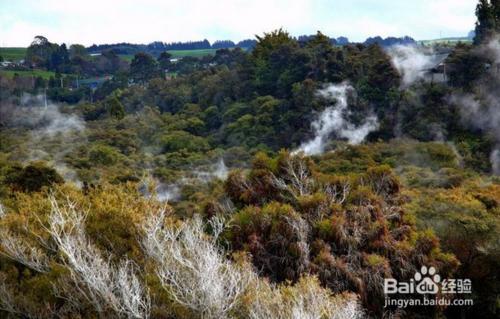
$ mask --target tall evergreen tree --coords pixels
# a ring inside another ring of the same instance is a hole
[[[161,53],[157,60],[158,63],[162,71],[163,71],[170,68],[171,67],[171,63],[170,58],[171,60],[172,55],[166,51],[165,51]]]
[[[133,59],[130,65],[130,73],[133,78],[138,82],[143,83],[152,78],[158,76],[158,64],[156,60],[150,55],[145,53],[139,52],[141,53],[136,54]]]
[[[490,38],[494,31],[496,31],[498,18],[496,17],[496,13],[500,13],[500,1],[496,0],[491,1],[487,0],[480,0],[476,8],[476,12],[477,20],[475,30],[475,34],[474,43],[479,44],[485,41]]]

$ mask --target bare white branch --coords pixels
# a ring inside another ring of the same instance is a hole
[[[14,290],[6,281],[7,278],[5,274],[0,273],[0,311],[3,311],[12,314],[14,318],[31,318],[35,319],[48,318],[53,318],[52,314],[54,313],[53,308],[49,305],[40,306],[32,303],[27,299],[20,295],[19,292]],[[5,318],[11,318],[9,315]]]
[[[123,316],[130,318],[149,318],[150,302],[148,293],[136,276],[133,265],[130,261],[125,261],[118,267],[113,266],[109,258],[104,258],[99,250],[91,244],[86,236],[84,227],[85,215],[76,209],[75,205],[70,202],[64,207],[59,207],[55,199],[51,197],[52,210],[49,220],[49,232],[64,256],[64,263],[70,271],[72,280],[80,293],[100,312],[110,309]]]
[[[302,217],[298,216],[295,218],[289,217],[285,217],[287,224],[292,228],[293,232],[297,237],[297,243],[300,253],[300,258],[297,271],[301,273],[307,270],[309,266],[310,260],[309,261],[310,253],[310,248],[308,242],[310,229],[309,225]]]
[[[311,177],[310,172],[303,158],[298,156],[293,156],[287,160],[285,171],[285,175],[278,177],[273,175],[272,182],[275,187],[288,193],[295,199],[297,199],[302,196],[310,195],[314,187],[314,181]]]
[[[0,276],[0,310],[1,310],[14,314],[22,314],[22,312],[17,309],[16,302],[15,304],[14,298],[11,291],[10,291],[5,282],[5,278],[2,274],[2,276]]]
[[[249,318],[254,319],[268,318],[285,319],[320,319],[324,318],[333,319],[354,319],[363,318],[364,314],[360,305],[355,297],[351,295],[344,295],[332,296],[329,290],[321,287],[315,278],[305,277],[293,286],[281,285],[283,286],[275,286],[263,281],[257,282],[256,290],[248,311]]]
[[[331,204],[335,203],[342,204],[344,203],[346,199],[349,194],[350,190],[351,187],[349,182],[345,181],[340,185],[333,185],[329,184],[324,187],[324,191],[328,198],[330,203]]]
[[[5,230],[0,236],[0,244],[2,248],[0,253],[38,272],[47,272],[49,269],[49,260],[44,251],[27,243],[22,239],[14,235],[9,231]]]
[[[204,225],[198,216],[179,225],[165,224],[165,212],[161,211],[157,214],[150,216],[144,226],[144,235],[143,246],[147,255],[156,261],[156,272],[162,285],[171,295],[174,301],[190,309],[194,312],[200,314],[202,318],[227,318],[230,312],[238,303],[250,280],[251,272],[243,271],[236,265],[227,259],[217,246],[216,239],[223,229],[223,221],[214,217],[210,223],[213,234],[211,237],[204,233]]]
[[[2,203],[0,201],[0,219],[4,218],[6,215],[6,211]]]

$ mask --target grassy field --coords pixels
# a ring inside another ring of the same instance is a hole
[[[24,77],[28,77],[32,76],[37,77],[39,76],[45,79],[49,79],[52,76],[54,76],[54,72],[47,71],[41,70],[20,71],[6,70],[0,70],[0,75],[5,76],[9,78],[13,78],[16,73],[20,75],[18,76]]]
[[[177,58],[189,56],[194,57],[202,57],[208,55],[215,55],[216,49],[202,49],[198,50],[173,50],[167,51],[171,54],[173,58]],[[26,48],[10,47],[2,47],[0,50],[0,54],[5,60],[10,61],[18,61],[25,58]],[[129,62],[133,59],[134,55],[120,55],[121,58]]]
[[[444,44],[455,45],[460,42],[465,43],[472,43],[472,40],[466,37],[462,37],[464,38],[446,38],[430,40],[427,40],[417,41],[422,44],[425,45]]]
[[[128,62],[131,62],[134,57],[134,55],[119,55],[122,59]]]
[[[215,55],[216,50],[218,49],[203,49],[199,50],[172,50],[168,51],[172,56],[174,58],[190,56],[193,57],[202,57],[208,55]]]
[[[197,58],[209,55],[213,56],[217,50],[218,49],[202,49],[198,50],[171,50],[167,51],[172,55],[172,58],[178,58],[190,56],[191,57],[197,57]],[[134,55],[128,55],[122,54],[124,55],[119,55],[122,59],[128,62],[131,62],[134,57]]]
[[[25,58],[26,48],[12,47],[3,47],[1,48],[0,49],[0,55],[5,59],[3,60],[12,61],[17,61]]]

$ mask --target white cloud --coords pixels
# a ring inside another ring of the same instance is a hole
[[[438,1],[425,1],[428,2],[426,17],[428,17],[429,24],[438,29],[440,28],[444,31],[459,32],[464,30],[464,27],[468,27],[472,31],[475,21],[475,17],[474,13],[478,0],[440,0]]]
[[[295,35],[315,33],[317,29],[333,36],[345,35],[355,40],[362,40],[368,36],[411,35],[417,38],[424,38],[442,31],[444,35],[464,34],[473,28],[475,0],[423,0],[419,1],[383,0],[221,0],[214,1],[198,0],[98,0],[76,1],[46,0],[0,0],[0,45],[27,46],[35,35],[42,34],[55,42],[79,42],[84,44],[118,42],[135,42],[195,40],[206,38],[210,40],[223,39],[239,40],[281,27]]]

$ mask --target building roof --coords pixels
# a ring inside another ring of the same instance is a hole
[[[445,60],[449,57],[450,53],[437,53],[439,54],[435,54],[429,55],[429,61],[426,65],[423,71],[428,71],[435,72],[435,71],[440,69],[444,66]]]

